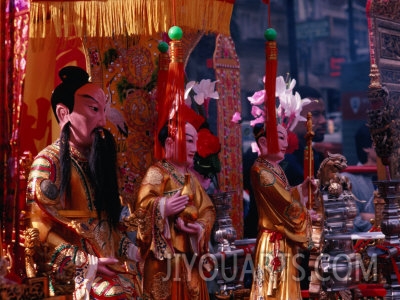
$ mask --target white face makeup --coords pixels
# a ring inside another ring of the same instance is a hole
[[[281,125],[277,125],[278,138],[278,142],[279,152],[277,153],[268,153],[268,149],[267,150],[265,156],[266,159],[272,162],[279,162],[284,159],[285,154],[288,146],[287,133],[286,129]],[[267,147],[268,148],[268,144]]]
[[[77,149],[84,150],[90,148],[93,142],[93,132],[96,127],[104,127],[106,124],[105,108],[106,102],[106,97],[103,90],[98,86],[94,84],[86,84],[77,90],[75,94],[75,102],[73,111],[69,113],[68,119],[71,124],[71,132],[70,141]]]

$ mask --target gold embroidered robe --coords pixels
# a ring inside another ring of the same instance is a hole
[[[251,168],[251,180],[259,217],[257,242],[255,252],[253,280],[250,299],[254,300],[267,299],[288,299],[292,300],[301,299],[300,282],[296,280],[299,266],[297,265],[296,258],[298,247],[306,247],[310,238],[309,216],[306,207],[300,203],[300,191],[295,187],[290,187],[283,171],[279,165],[274,165],[259,157]]]
[[[190,188],[193,193],[193,204],[198,208],[198,217],[196,221],[203,227],[203,233],[198,245],[197,257],[194,253],[189,235],[175,228],[175,216],[162,217],[162,201],[168,201],[168,198],[184,187],[184,175],[177,172],[172,165],[165,161],[161,161],[150,167],[143,179],[138,195],[136,207],[136,213],[141,220],[138,230],[137,243],[145,260],[143,275],[143,293],[145,299],[178,299],[182,300],[209,299],[206,283],[201,268],[202,255],[208,252],[208,244],[215,219],[215,210],[212,202],[196,178],[194,174],[190,173]]]
[[[75,149],[71,147],[71,184],[70,197],[64,201],[60,199],[59,190],[61,173],[59,159],[60,150],[58,140],[41,151],[36,157],[32,164],[28,180],[27,195],[27,208],[30,213],[30,226],[39,230],[39,238],[42,243],[49,246],[48,262],[53,267],[50,278],[51,294],[63,294],[63,282],[59,280],[60,274],[72,277],[73,284],[72,289],[74,299],[89,299],[89,295],[95,299],[101,299],[105,297],[109,299],[136,299],[140,289],[140,285],[135,274],[127,272],[136,270],[135,262],[126,258],[129,247],[133,245],[127,237],[117,230],[110,231],[108,223],[99,221],[94,205],[94,194],[88,172],[89,168],[87,160]],[[114,257],[119,259],[121,264],[126,263],[126,269],[117,268],[121,273],[108,280],[97,273],[97,261],[98,257]]]

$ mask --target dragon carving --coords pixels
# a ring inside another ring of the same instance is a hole
[[[328,152],[328,157],[323,160],[317,173],[317,177],[320,182],[322,191],[326,191],[330,194],[335,196],[339,196],[345,189],[351,191],[351,184],[347,177],[339,175],[339,172],[343,170],[347,167],[347,159],[341,154],[332,154]]]
[[[319,262],[319,265],[314,265],[314,271],[319,272],[322,278],[330,278],[326,281],[322,280],[322,289],[332,296],[339,292],[344,293],[354,285],[358,283],[355,273],[359,271],[352,267],[355,263],[355,259],[352,255],[354,251],[352,246],[351,233],[353,226],[353,221],[357,213],[357,209],[355,203],[356,199],[351,190],[351,182],[347,177],[340,174],[347,166],[347,159],[341,154],[333,154],[328,152],[327,156],[322,162],[317,173],[317,177],[320,183],[320,197],[323,207],[324,212],[323,231],[323,247],[322,252],[328,259]],[[333,276],[332,271],[339,256],[344,254],[349,255],[352,261],[342,267],[347,273],[345,280],[338,280]],[[310,291],[312,286],[312,281],[310,284]],[[315,282],[315,287],[318,287]]]

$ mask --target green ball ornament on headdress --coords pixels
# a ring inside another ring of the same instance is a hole
[[[183,33],[182,29],[178,26],[172,26],[168,31],[168,35],[171,40],[181,40],[183,35]]]
[[[272,28],[269,28],[265,30],[264,35],[265,39],[268,41],[275,41],[277,36],[277,34],[276,30]]]
[[[165,42],[163,41],[159,43],[157,49],[158,47],[158,49],[161,53],[165,53],[167,52],[169,48],[168,43]]]

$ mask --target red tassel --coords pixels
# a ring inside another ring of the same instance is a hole
[[[169,66],[167,90],[166,89],[167,106],[168,112],[173,114],[173,116],[169,123],[169,136],[175,140],[175,150],[173,159],[179,163],[185,163],[187,159],[186,154],[186,138],[184,117],[179,112],[179,108],[185,105],[184,96],[184,63],[183,46],[180,40],[182,36],[182,32],[180,28],[174,25],[169,31],[169,35],[172,40],[170,43],[170,55],[171,61]]]
[[[271,40],[266,31],[267,42],[266,43],[266,62],[265,85],[265,126],[266,136],[268,148],[268,153],[274,154],[279,152],[278,139],[277,127],[276,108],[276,99],[275,95],[276,87],[277,63],[277,48],[275,40]]]
[[[283,234],[279,232],[273,231],[271,237],[270,235],[269,241],[273,243],[278,242],[283,239]]]
[[[154,138],[154,155],[155,159],[160,160],[163,155],[163,149],[158,139],[158,134],[167,121],[169,109],[165,109],[164,104],[166,101],[166,90],[168,79],[168,72],[170,61],[168,50],[168,44],[164,42],[161,42],[158,47],[160,51],[158,64],[157,87],[157,93],[156,98],[157,102],[156,104],[156,108],[158,115],[155,133]]]
[[[277,271],[281,266],[282,265],[280,260],[279,257],[274,257],[271,262],[271,263],[273,267],[273,271]]]

